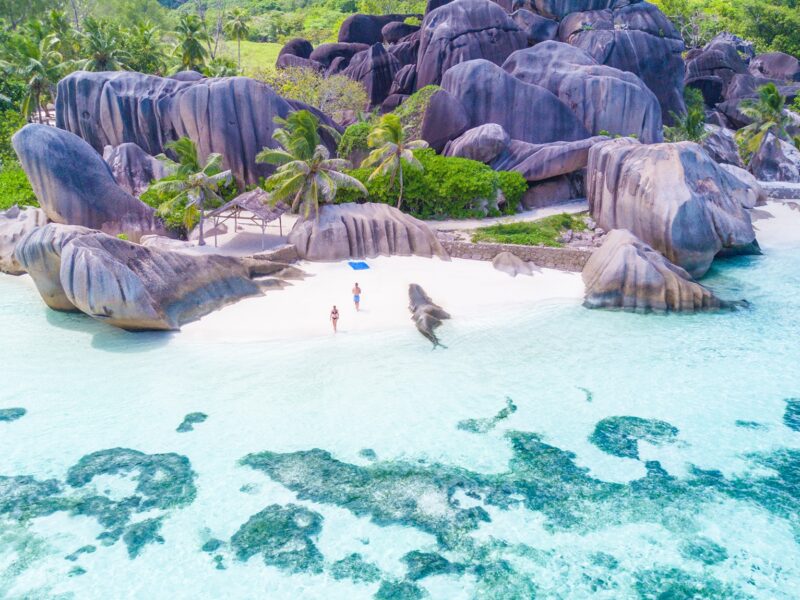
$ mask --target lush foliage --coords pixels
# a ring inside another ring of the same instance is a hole
[[[423,117],[432,96],[441,89],[439,86],[431,85],[424,87],[413,94],[402,103],[393,113],[399,117],[404,128],[406,128],[409,136],[413,139],[419,139],[422,134],[421,130]]]
[[[279,70],[264,70],[257,73],[256,77],[268,84],[283,97],[301,101],[331,116],[336,121],[341,122],[348,113],[358,113],[366,108],[369,101],[363,85],[343,75],[335,75],[327,78],[308,68],[288,68]]]
[[[21,167],[17,164],[10,164],[12,165],[0,167],[0,210],[4,210],[16,204],[23,206],[38,206],[38,202],[34,194],[27,177]]]
[[[508,172],[496,172],[486,165],[469,159],[437,155],[432,149],[423,149],[412,152],[424,169],[420,171],[411,170],[406,173],[404,196],[404,210],[418,217],[428,219],[480,217],[486,215],[486,206],[492,206],[500,191],[507,200],[504,209],[508,212],[515,211],[528,185],[520,174]],[[396,204],[397,192],[388,173],[370,179],[374,169],[366,168],[357,168],[348,173],[363,183],[367,189],[367,193],[342,192],[337,198],[337,202],[364,200],[389,204]]]
[[[338,148],[338,154],[340,158],[348,158],[355,152],[364,152],[368,150],[368,137],[372,127],[371,123],[367,121],[360,121],[347,127],[341,138]]]
[[[297,212],[303,207],[306,218],[312,211],[318,215],[320,202],[330,203],[335,200],[339,189],[352,189],[362,193],[367,191],[358,180],[342,172],[351,165],[348,161],[330,157],[330,152],[321,142],[319,131],[321,126],[318,118],[306,109],[292,113],[287,119],[276,118],[275,122],[280,126],[272,136],[282,149],[264,148],[256,157],[256,161],[279,165],[276,171],[268,180],[268,188],[270,192],[270,199],[273,203],[288,202],[293,212]]]
[[[687,87],[684,91],[684,97],[686,102],[687,110],[685,114],[679,115],[672,113],[673,126],[664,126],[664,136],[666,141],[671,142],[690,141],[699,143],[708,136],[705,126],[705,109],[702,93],[696,88]]]
[[[487,242],[524,245],[542,245],[560,248],[563,244],[559,241],[560,236],[568,230],[581,231],[587,227],[582,215],[572,215],[565,212],[535,221],[500,224],[476,229],[472,237],[473,242]]]
[[[759,52],[780,51],[800,57],[800,5],[794,0],[653,0],[675,24],[690,47],[702,45],[720,32],[729,31],[755,43]]]
[[[786,106],[786,100],[774,83],[768,83],[758,89],[758,98],[741,101],[739,108],[743,114],[752,120],[751,124],[737,131],[736,136],[743,159],[747,162],[758,149],[767,133],[772,133],[779,138],[788,141],[792,141],[787,130],[792,121]]]

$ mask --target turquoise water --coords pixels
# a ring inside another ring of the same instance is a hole
[[[707,281],[726,298],[748,298],[751,309],[711,315],[663,317],[589,311],[570,303],[552,303],[469,322],[448,321],[441,332],[448,349],[435,351],[414,329],[279,343],[201,344],[178,335],[126,334],[77,315],[49,313],[25,280],[0,276],[0,323],[4,360],[0,405],[0,597],[17,598],[649,598],[798,598],[800,586],[800,400],[800,295],[800,253],[777,250],[721,264]]]

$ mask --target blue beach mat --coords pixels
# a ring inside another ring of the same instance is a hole
[[[350,267],[354,270],[365,270],[370,268],[368,264],[366,262],[356,261],[349,261],[348,263]]]

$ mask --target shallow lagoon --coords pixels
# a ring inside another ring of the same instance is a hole
[[[578,598],[733,597],[794,598],[800,594],[800,412],[790,400],[800,396],[800,256],[785,249],[721,264],[706,282],[726,298],[748,298],[752,309],[680,318],[588,311],[572,303],[551,303],[468,322],[450,321],[441,332],[448,349],[434,351],[414,329],[286,342],[211,344],[173,335],[123,333],[81,317],[47,312],[26,280],[0,277],[0,323],[6,362],[0,409],[24,408],[26,413],[0,427],[0,597],[151,598]]]

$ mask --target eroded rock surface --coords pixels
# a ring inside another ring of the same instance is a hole
[[[513,277],[520,275],[532,275],[534,270],[529,263],[524,261],[520,258],[510,252],[505,251],[496,255],[492,262],[494,268]]]
[[[86,314],[109,324],[128,330],[177,330],[183,324],[245,297],[261,294],[259,286],[251,280],[247,268],[237,259],[215,255],[192,256],[151,247],[147,248],[99,233],[76,237],[62,249],[60,279],[66,296],[72,304]]]
[[[27,271],[15,256],[15,248],[26,235],[47,223],[47,216],[41,209],[33,207],[23,207],[14,206],[4,211],[0,211],[0,272],[19,276]]]
[[[596,250],[586,263],[581,276],[586,286],[584,306],[591,308],[605,308],[622,309],[640,312],[665,312],[669,311],[686,312],[720,308],[722,304],[708,289],[693,280],[687,271],[671,263],[659,253],[626,230],[618,229],[610,232],[600,249]]]
[[[336,205],[325,205],[320,208],[318,219],[313,215],[298,220],[287,238],[290,244],[294,244],[300,258],[315,261],[334,261],[352,258],[371,258],[381,255],[415,255],[429,257],[449,258],[433,232],[426,224],[388,205],[372,203],[361,204],[347,203]]]
[[[441,345],[435,330],[442,325],[443,320],[449,319],[450,315],[443,309],[432,301],[419,284],[410,284],[409,289],[409,309],[412,314],[412,318],[419,332],[425,337],[432,342],[434,348]]]
[[[156,217],[154,209],[135,198],[116,183],[109,167],[92,147],[76,135],[58,128],[35,124],[31,124],[24,127],[13,136],[12,142],[41,207],[51,221],[64,224],[85,226],[112,234],[125,233],[130,239],[138,240],[142,234],[163,232],[163,226]]]
[[[125,143],[118,146],[105,146],[103,153],[103,158],[109,166],[113,176],[118,185],[133,196],[138,197],[148,188],[151,182],[164,177],[169,173],[165,163],[148,154],[137,145],[133,143]]]
[[[642,145],[634,140],[622,138],[597,144],[590,149],[587,173],[587,194],[592,215],[599,227],[606,230],[625,229],[666,256],[669,261],[685,269],[695,278],[706,273],[716,255],[722,250],[744,253],[759,253],[747,206],[755,205],[759,192],[740,179],[730,174],[709,158],[699,145],[692,143]]]

